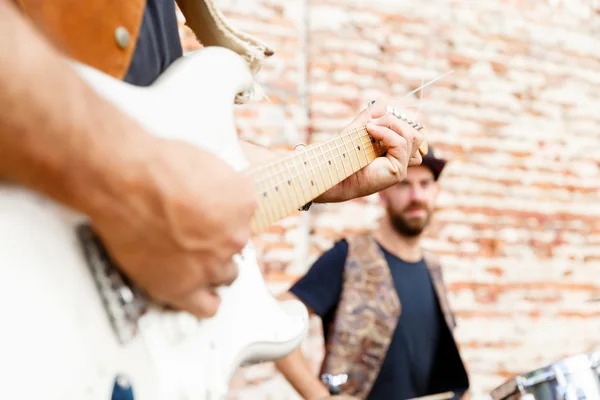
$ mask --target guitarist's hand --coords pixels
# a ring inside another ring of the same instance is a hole
[[[209,317],[216,313],[221,299],[211,289],[217,286],[231,284],[239,273],[231,257],[240,251],[250,237],[249,222],[255,210],[254,190],[249,178],[235,171],[225,162],[208,152],[175,141],[159,141],[158,145],[151,148],[136,172],[124,171],[122,179],[114,178],[114,203],[107,204],[92,215],[93,224],[110,253],[125,273],[155,300],[189,311],[200,317]]]
[[[388,103],[383,97],[359,114],[349,125],[342,130],[342,134],[346,133],[366,125],[368,131],[374,138],[382,141],[387,148],[387,153],[385,157],[379,157],[371,163],[362,169],[318,197],[314,202],[339,202],[376,193],[405,179],[408,167],[422,164],[422,157],[418,150],[423,138],[421,133],[392,115],[385,115]]]

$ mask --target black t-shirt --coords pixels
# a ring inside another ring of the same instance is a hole
[[[439,342],[443,322],[443,318],[426,264],[422,261],[411,263],[401,260],[381,247],[384,253],[389,266],[402,307],[402,311],[385,359],[378,376],[368,397],[369,400],[406,399],[426,395],[432,369]],[[331,249],[323,254],[310,269],[290,290],[294,294],[318,315],[322,318],[325,336],[327,340],[327,328],[332,321],[339,302],[343,283],[343,272],[349,244],[342,239]]]
[[[174,0],[147,0],[145,10],[138,40],[130,66],[124,80],[129,83],[139,86],[148,86],[174,61],[183,54],[178,28]]]

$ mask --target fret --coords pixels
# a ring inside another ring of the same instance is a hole
[[[313,170],[307,166],[309,161],[307,155],[307,153],[304,149],[299,155],[301,161],[304,174],[308,188],[309,188],[310,198],[316,197],[314,194],[315,192],[318,193],[318,189],[316,186],[316,178]],[[309,175],[312,171],[313,177],[312,180]]]
[[[254,226],[256,227],[252,229],[256,229],[268,226],[268,220],[265,215],[266,205],[263,198],[260,194],[262,185],[259,178],[255,179],[255,184],[257,191],[258,195],[257,204],[257,210],[254,217],[251,222],[251,227]]]
[[[279,190],[279,186],[277,180],[277,175],[275,171],[273,165],[267,169],[268,175],[267,184],[271,201],[275,203],[273,213],[276,218],[273,222],[282,218],[286,215],[283,209],[284,205],[283,205]]]
[[[355,153],[359,167],[360,170],[365,164],[365,167],[368,163],[367,159],[364,160],[364,165],[361,161],[361,149],[363,148],[361,140],[363,136],[363,134],[362,130],[358,131],[357,131],[356,135],[352,135],[351,138],[351,144]],[[356,143],[358,140],[358,144]]]
[[[301,178],[304,184],[304,195],[306,196],[307,202],[312,196],[311,180],[309,176],[309,172],[307,168],[305,159],[303,157],[304,150],[298,152],[297,157],[298,163],[295,165],[299,166],[299,178]]]
[[[315,146],[311,146],[312,154],[309,154],[307,149],[306,153],[309,158],[309,165],[312,170],[315,181],[315,185],[318,193],[316,197],[321,193],[324,193],[328,188],[327,184],[325,181],[322,170],[324,166],[319,160],[315,152]],[[320,181],[317,175],[320,175],[321,179]]]
[[[294,193],[294,199],[295,197],[297,207],[294,208],[298,208],[301,206],[302,202],[301,198],[298,194],[297,190],[296,185],[294,185],[292,180],[293,174],[292,170],[289,166],[289,163],[285,162],[281,163],[281,164],[285,165],[287,173],[286,180],[286,188]]]
[[[365,157],[365,163],[368,164],[371,160],[367,152],[367,146],[364,142],[365,137],[368,141],[368,144],[372,146],[370,141],[370,137],[367,135],[363,135],[365,136],[361,136],[359,143],[362,145],[362,149]]]
[[[272,168],[267,168],[266,173],[265,185],[267,188],[268,197],[271,208],[270,210],[271,212],[270,214],[273,219],[270,222],[272,223],[280,218],[280,211],[278,201],[278,197],[275,191],[275,185],[273,179]]]
[[[285,209],[286,213],[289,213],[291,207],[293,210],[294,199],[292,198],[290,188],[292,186],[287,184],[289,175],[286,174],[282,167],[284,163],[276,163],[277,173],[277,179],[280,186],[280,190],[283,201],[285,205]]]
[[[333,152],[330,147],[330,141],[326,142],[327,147],[330,154],[329,162],[330,161],[331,163],[329,164],[336,168],[335,169],[338,183],[339,182],[340,182],[344,179],[340,177],[337,161],[336,158],[333,153]]]
[[[352,172],[353,173],[359,170],[357,168],[356,170],[352,162],[352,153],[348,151],[347,142],[347,138],[342,138],[343,143],[345,151],[345,154],[349,155],[347,157],[350,163],[350,169]],[[351,133],[350,136],[352,135]]]
[[[304,204],[308,203],[310,196],[307,196],[307,192],[305,186],[308,182],[303,183],[303,176],[298,167],[297,162],[298,154],[293,160],[291,164],[292,164],[296,172],[296,176],[295,177],[298,181],[300,184],[300,192],[301,196],[300,197],[302,200]],[[302,162],[302,160],[299,161]]]
[[[354,145],[354,137],[357,135],[354,131],[350,136],[349,135],[347,140],[345,140],[344,147],[349,155],[350,163],[351,167],[353,164],[352,160],[353,156],[356,156],[356,163],[359,167],[355,169],[353,168],[355,172],[360,170],[362,167],[360,163],[360,158],[359,158],[357,153],[356,152],[356,148]],[[351,151],[347,151],[349,146]]]
[[[260,195],[260,199],[264,212],[264,216],[266,220],[267,226],[271,223],[276,220],[275,213],[273,209],[274,208],[272,203],[269,191],[267,186],[268,184],[268,168],[265,173],[264,170],[260,177],[260,185],[258,186]]]
[[[376,151],[371,140],[371,138],[366,129],[364,129],[357,132],[355,139],[358,143],[357,145],[353,140],[354,150],[356,151],[356,155],[358,159],[358,162],[362,164],[361,160],[364,156],[364,165],[366,165],[373,161],[377,156]]]
[[[262,212],[262,203],[259,199],[257,206],[256,211],[253,217],[250,222],[250,227],[253,232],[257,232],[262,231],[264,227],[268,226],[267,222],[265,221],[264,212]]]
[[[329,183],[327,184],[328,188],[335,186],[335,182],[331,171],[333,169],[332,160],[328,159],[325,153],[323,148],[324,146],[322,145],[318,145],[320,146],[315,146],[315,151],[314,149],[315,153],[317,148],[321,151],[321,156],[323,159],[322,165],[322,169],[326,170],[329,177]]]
[[[381,149],[376,148],[373,141],[371,136],[368,133],[365,127],[365,134],[361,135],[361,140],[364,151],[365,156],[367,160],[367,164],[373,161],[378,157],[379,157],[381,153]]]
[[[327,190],[335,185],[332,179],[330,168],[332,168],[328,165],[328,161],[324,154],[321,146],[315,146],[313,149],[313,153],[315,154],[315,158],[318,160],[320,168],[320,172],[323,182],[324,186]]]
[[[339,159],[340,163],[341,162],[343,170],[343,174],[344,179],[348,177],[350,174],[347,173],[346,168],[345,162],[344,158],[345,158],[344,154],[340,151],[340,147],[337,142],[338,140],[337,136],[334,140],[334,143],[338,153]]]

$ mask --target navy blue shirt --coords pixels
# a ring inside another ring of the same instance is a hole
[[[402,307],[402,311],[385,359],[378,376],[368,397],[369,400],[406,399],[426,395],[440,337],[443,322],[443,318],[426,264],[422,261],[411,263],[403,261],[380,246],[384,253],[389,266]],[[329,325],[332,321],[339,302],[342,288],[344,267],[349,245],[345,240],[341,240],[331,249],[323,254],[310,269],[290,290],[294,294],[318,315],[322,318],[325,340],[327,340]]]
[[[139,86],[148,86],[174,61],[183,54],[179,34],[174,0],[147,0],[140,32],[132,60],[124,80],[129,83]]]

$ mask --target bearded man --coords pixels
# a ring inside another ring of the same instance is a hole
[[[276,362],[277,367],[302,397],[308,400],[327,398],[332,393],[339,393],[361,399],[377,400],[404,399],[443,393],[448,393],[443,398],[460,398],[469,388],[468,376],[453,335],[455,320],[449,305],[440,265],[436,257],[424,250],[421,245],[422,233],[429,224],[440,188],[438,179],[447,161],[435,157],[431,148],[420,166],[408,168],[406,179],[378,193],[386,212],[374,231],[341,239],[316,261],[305,275],[295,283],[282,299],[294,298],[303,302],[311,312],[322,319],[325,344],[325,355],[321,370],[321,379],[314,375],[299,348],[288,356]]]

